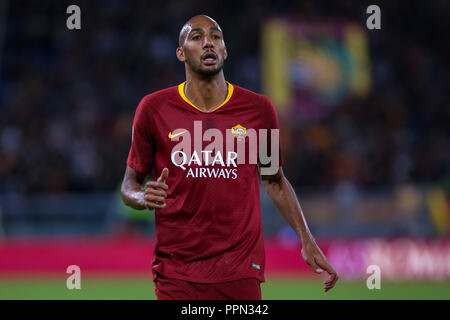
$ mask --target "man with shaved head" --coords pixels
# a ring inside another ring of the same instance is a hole
[[[301,256],[315,272],[320,273],[324,270],[330,275],[323,285],[325,292],[334,287],[338,276],[314,240],[292,187],[283,174],[283,161],[279,145],[277,113],[271,101],[266,97],[227,82],[224,77],[223,68],[227,53],[222,31],[217,22],[205,15],[197,15],[188,20],[181,30],[176,56],[185,65],[186,81],[176,86],[152,93],[144,97],[138,105],[133,124],[132,142],[121,190],[123,202],[138,210],[155,209],[156,244],[152,262],[152,269],[157,299],[247,299],[261,300],[260,282],[264,281],[265,258],[260,205],[259,180],[282,215],[297,234],[302,243]],[[252,161],[251,150],[257,150],[257,160]],[[158,179],[144,183],[149,174]],[[237,146],[248,147],[248,155]]]

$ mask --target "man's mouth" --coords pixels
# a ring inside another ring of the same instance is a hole
[[[215,53],[211,52],[208,52],[202,55],[202,60],[205,65],[211,65],[216,64],[217,60],[217,55]]]

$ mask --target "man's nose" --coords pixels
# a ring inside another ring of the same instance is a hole
[[[204,43],[203,47],[204,49],[208,48],[212,48],[213,46],[213,42],[210,36],[205,36],[204,39]]]

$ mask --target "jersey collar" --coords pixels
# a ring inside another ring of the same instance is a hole
[[[178,86],[178,91],[181,98],[191,106],[200,111],[205,112],[196,106],[186,97],[185,92],[185,86],[186,82],[184,82],[179,85]],[[230,83],[227,80],[226,82],[228,86],[228,91],[226,99],[217,107],[212,110],[211,112],[215,111],[227,103],[230,99],[232,95],[234,90],[234,86]]]

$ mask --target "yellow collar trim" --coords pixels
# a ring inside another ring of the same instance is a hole
[[[187,102],[190,105],[200,111],[204,112],[190,101],[188,99],[185,94],[185,86],[186,82],[182,82],[178,87],[178,91],[183,100]],[[218,109],[227,103],[230,99],[232,95],[234,90],[234,86],[232,84],[227,81],[226,82],[228,86],[228,91],[226,99],[217,107],[212,110],[211,112],[216,110]]]

